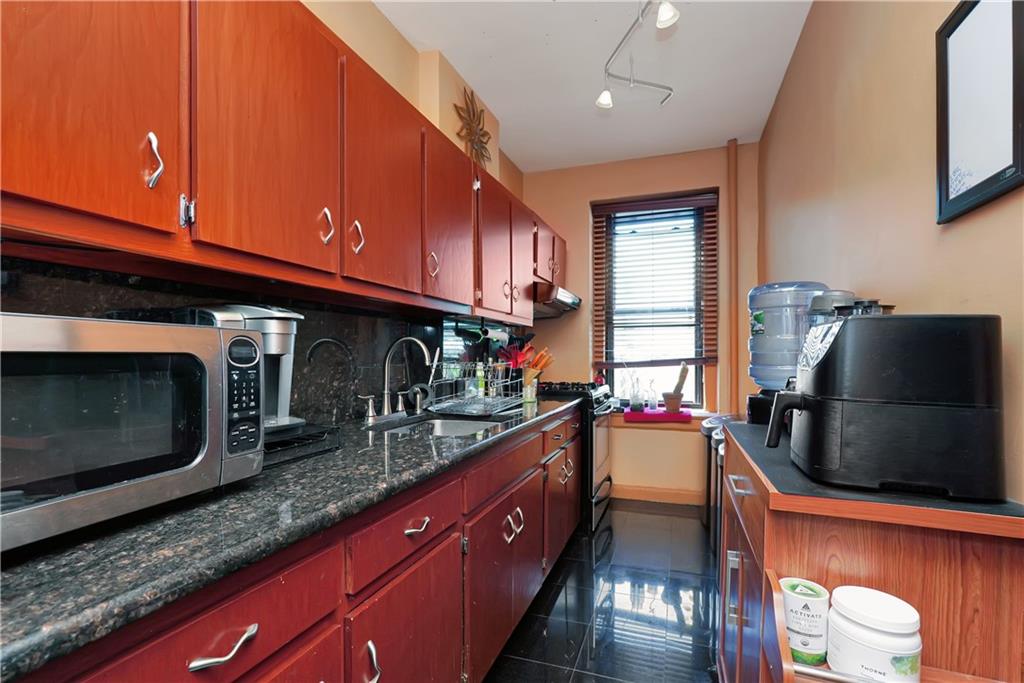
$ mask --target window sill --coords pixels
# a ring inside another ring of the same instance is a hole
[[[611,427],[615,429],[627,429],[658,430],[700,433],[701,422],[706,418],[714,414],[706,410],[692,410],[692,420],[688,422],[626,422],[623,413],[616,412],[611,415]]]

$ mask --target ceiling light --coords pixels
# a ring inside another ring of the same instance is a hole
[[[664,29],[673,25],[680,18],[680,12],[667,0],[662,0],[659,5],[656,22],[657,29]]]
[[[605,88],[600,94],[595,103],[597,107],[604,109],[609,109],[613,107],[613,98],[610,89]]]

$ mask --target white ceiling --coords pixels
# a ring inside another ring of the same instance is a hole
[[[376,0],[378,7],[419,51],[439,49],[489,106],[500,121],[500,146],[526,172],[721,146],[733,136],[741,142],[758,141],[780,85],[809,8],[810,2],[676,2],[682,16],[673,28],[657,31],[652,12],[612,69],[628,74],[629,53],[633,53],[637,78],[665,83],[675,88],[675,96],[662,108],[658,91],[613,85],[615,108],[601,111],[593,104],[603,85],[603,65],[637,13],[637,2],[518,1],[514,2],[407,2]]]

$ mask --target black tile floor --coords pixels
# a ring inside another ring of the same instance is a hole
[[[488,675],[489,683],[630,681],[635,683],[706,681],[716,680],[710,671],[713,661],[711,631],[715,584],[707,534],[698,517],[698,508],[613,500],[599,529],[594,534],[578,530]]]

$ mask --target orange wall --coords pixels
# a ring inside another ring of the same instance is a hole
[[[739,287],[733,287],[727,260],[729,219],[727,207],[730,196],[727,184],[728,169],[726,147],[669,155],[524,174],[524,200],[568,242],[567,288],[584,298],[580,310],[555,320],[538,321],[535,326],[539,344],[548,345],[557,360],[548,374],[553,378],[565,380],[588,380],[591,376],[591,334],[592,256],[590,203],[594,201],[718,187],[720,192],[720,295],[722,315],[719,352],[720,363],[719,380],[720,404],[727,407],[729,395],[737,397],[736,382],[746,394],[746,374],[745,295],[756,280],[757,221],[757,144],[739,145],[737,197],[738,202]],[[740,305],[740,367],[737,373],[727,366],[726,346],[732,338],[731,325],[727,315],[729,300]]]
[[[1002,316],[1007,469],[1010,496],[1024,500],[1024,232],[1024,191],[1019,189],[943,227],[935,224],[936,115],[935,32],[955,3],[833,3],[813,4],[760,144],[761,201],[765,274],[771,280],[815,279],[895,304],[898,312],[996,313]]]

